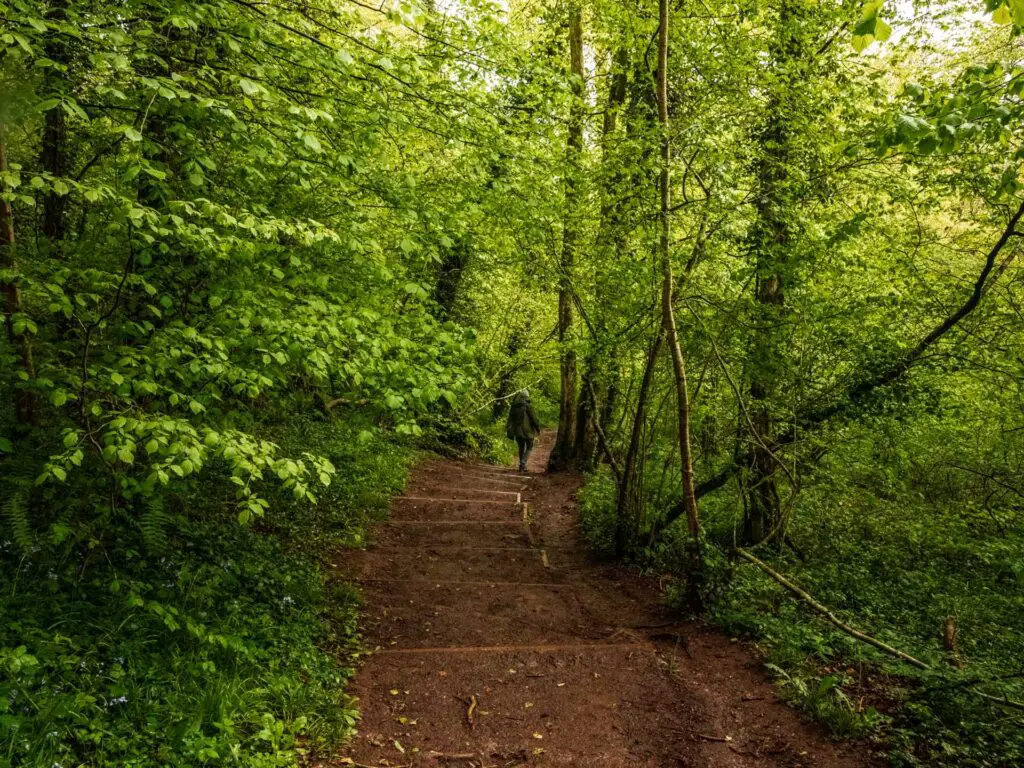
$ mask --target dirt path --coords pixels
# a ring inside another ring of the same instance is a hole
[[[358,735],[331,765],[394,766],[580,766],[585,768],[641,766],[843,766],[871,765],[865,750],[831,743],[824,732],[775,699],[771,683],[745,648],[716,632],[692,623],[674,623],[660,611],[657,588],[629,570],[592,563],[578,539],[573,498],[579,477],[542,474],[554,435],[545,434],[530,463],[531,476],[479,463],[432,460],[417,468],[405,497],[395,499],[391,520],[379,529],[373,549],[345,555],[339,566],[363,585],[366,645],[376,649],[356,676],[355,689],[363,712]]]

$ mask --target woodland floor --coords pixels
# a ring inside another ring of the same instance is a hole
[[[581,766],[850,767],[874,764],[864,746],[832,743],[825,732],[779,701],[757,658],[742,644],[698,623],[673,621],[660,605],[658,585],[630,569],[594,562],[579,539],[574,494],[582,479],[572,474],[543,474],[554,435],[545,433],[531,460],[529,476],[491,465],[435,459],[420,464],[405,496],[394,499],[390,521],[378,528],[372,549],[340,555],[337,567],[360,583],[364,597],[363,629],[367,648],[376,649],[363,665],[353,685],[363,713],[357,736],[327,766]]]

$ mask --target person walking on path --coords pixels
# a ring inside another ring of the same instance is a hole
[[[514,397],[510,410],[506,427],[506,436],[517,443],[519,458],[519,471],[525,472],[527,468],[527,461],[535,440],[541,429],[540,423],[532,406],[528,391],[523,390]]]

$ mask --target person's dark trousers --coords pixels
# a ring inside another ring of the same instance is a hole
[[[518,446],[519,456],[519,471],[525,471],[526,469],[528,459],[533,447],[534,442],[533,438],[523,438],[517,437],[516,440]]]

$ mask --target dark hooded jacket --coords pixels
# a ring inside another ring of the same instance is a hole
[[[541,426],[528,396],[521,393],[514,398],[509,414],[506,427],[506,434],[509,439],[531,439],[536,437],[539,433]]]

